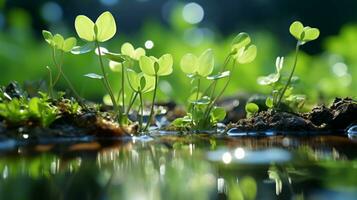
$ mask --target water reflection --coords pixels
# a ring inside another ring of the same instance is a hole
[[[327,137],[303,139],[294,137],[258,138],[235,138],[205,135],[191,135],[178,137],[173,135],[160,135],[155,137],[143,136],[124,141],[116,140],[45,145],[44,144],[30,147],[24,146],[20,150],[1,152],[0,165],[0,199],[278,199],[322,199],[331,195],[340,196],[344,199],[351,199],[356,193],[357,179],[357,166],[356,153],[347,151],[350,147],[356,149],[356,144],[344,137],[334,138],[333,142]]]

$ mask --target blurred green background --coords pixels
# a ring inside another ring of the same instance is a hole
[[[153,42],[153,48],[147,48],[147,54],[159,56],[165,53],[172,53],[175,61],[173,75],[161,79],[159,99],[164,100],[174,100],[182,103],[189,96],[190,82],[180,70],[179,61],[184,54],[189,52],[198,54],[207,48],[213,48],[216,58],[216,71],[220,66],[229,50],[230,42],[236,34],[243,31],[251,34],[253,41],[258,47],[258,54],[254,63],[239,66],[233,73],[233,80],[225,95],[234,95],[238,93],[260,93],[269,94],[271,88],[259,86],[256,79],[275,70],[274,64],[276,56],[287,56],[285,68],[289,69],[295,41],[288,32],[289,24],[295,20],[301,20],[304,24],[319,28],[322,34],[318,40],[305,45],[297,67],[296,75],[300,77],[301,81],[297,88],[297,92],[306,94],[310,103],[328,102],[336,96],[356,96],[357,92],[357,22],[357,0],[303,0],[297,1],[275,0],[227,0],[217,1],[139,0],[81,0],[71,1],[59,0],[55,1],[39,0],[34,1],[16,0],[0,0],[0,85],[4,85],[13,79],[22,84],[40,83],[47,79],[46,65],[52,66],[50,49],[42,39],[41,30],[45,29],[62,34],[66,37],[76,36],[73,23],[76,15],[85,14],[94,20],[102,11],[110,10],[116,18],[118,30],[115,38],[104,44],[110,51],[119,52],[122,43],[129,41],[136,47]],[[100,102],[105,91],[98,82],[85,78],[83,74],[100,71],[97,57],[92,52],[81,56],[65,55],[64,70],[82,96]],[[120,74],[111,73],[110,78],[115,89],[119,88]],[[67,86],[63,80],[57,88],[64,90]]]

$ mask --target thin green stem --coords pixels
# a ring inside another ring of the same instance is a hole
[[[147,130],[150,125],[150,123],[154,114],[154,107],[156,96],[157,90],[158,80],[158,76],[156,72],[155,75],[155,81],[154,90],[152,102],[150,113],[148,120],[148,121],[144,130],[145,131]]]
[[[220,71],[221,73],[225,71],[224,70],[226,69],[226,67],[228,64],[231,58],[232,54],[230,53],[226,58],[222,67],[221,71]],[[216,79],[213,83],[213,88],[210,95],[210,99],[211,97],[212,99],[215,92],[217,85],[218,81]]]
[[[100,48],[99,42],[97,41],[95,41],[96,46],[98,51],[98,56],[101,69],[104,80],[105,86],[108,93],[110,97],[113,104],[115,110],[118,111],[118,107],[114,96],[113,91],[108,80],[107,74],[106,74],[102,58],[102,54]],[[119,114],[121,115],[121,113],[119,110]]]
[[[124,66],[122,63],[122,78],[121,82],[122,86],[122,108],[124,112],[125,110],[125,84],[124,86],[125,82],[125,73]]]
[[[53,83],[52,85],[53,82],[52,73],[50,68],[49,67],[45,67],[48,69],[49,77],[49,89],[48,90],[50,91],[48,91],[51,98],[53,99],[54,98],[53,93]]]
[[[297,63],[299,50],[300,45],[299,40],[296,45],[295,52],[295,56],[292,70],[290,74],[287,82],[282,91],[277,103],[277,108],[279,108],[283,97],[285,93],[291,82],[291,80],[293,76]]]
[[[128,116],[132,107],[133,106],[136,99],[138,95],[138,92],[133,92],[132,95],[130,102],[127,109],[126,115]]]
[[[58,63],[56,57],[56,51],[54,46],[52,49],[52,57],[54,64],[58,71],[57,75],[53,83],[53,88],[59,80],[61,75],[61,67]]]
[[[140,104],[140,108],[139,108],[141,112],[139,120],[139,128],[140,132],[142,131],[143,119],[144,112],[143,109],[144,111],[144,106],[143,101],[142,92],[139,92]]]

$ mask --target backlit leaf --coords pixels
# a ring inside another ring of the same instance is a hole
[[[160,76],[165,76],[171,74],[173,70],[172,65],[173,67],[173,59],[171,54],[166,54],[162,56],[161,56],[158,61],[159,65],[159,69],[157,73]]]
[[[139,65],[141,70],[146,74],[150,76],[155,76],[155,71],[154,66],[155,60],[152,58],[146,56],[142,56],[139,60]]]
[[[80,15],[76,17],[75,22],[75,28],[78,35],[81,39],[85,40],[90,42],[95,40],[94,26],[95,26],[94,22],[90,19],[87,17],[83,15]]]
[[[62,50],[65,52],[70,52],[75,46],[77,42],[76,38],[72,37],[68,38],[64,41],[64,42]]]
[[[198,59],[198,69],[197,71],[200,76],[205,77],[211,74],[213,70],[214,66],[214,58],[213,51],[210,49],[208,49],[202,53]]]
[[[180,66],[182,71],[187,74],[192,74],[196,72],[197,70],[197,66],[198,58],[194,55],[190,53],[188,53],[183,56],[180,62]]]
[[[116,25],[115,20],[113,16],[110,12],[106,11],[107,12],[102,13],[97,19],[95,23],[97,30],[96,39],[100,42],[104,42],[110,39],[115,35],[116,31]],[[93,30],[94,32],[94,27]]]
[[[248,45],[251,41],[250,37],[247,33],[243,32],[241,33],[240,33],[233,39],[232,46],[232,50],[234,50],[234,49],[238,51],[240,49]]]
[[[301,36],[302,36],[303,31],[304,27],[302,23],[298,21],[294,21],[296,22],[293,22],[290,26],[289,30],[292,35],[298,40],[302,40]]]
[[[240,64],[246,64],[252,62],[255,58],[257,54],[257,47],[254,45],[250,45],[247,49],[242,52],[239,56],[237,60]]]
[[[320,33],[319,29],[315,28],[305,27],[304,30],[304,34],[305,32],[304,36],[303,41],[307,42],[310,41],[317,39],[319,37]]]

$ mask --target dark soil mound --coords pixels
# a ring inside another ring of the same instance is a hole
[[[316,107],[310,112],[304,114],[284,112],[272,111],[273,110],[259,112],[251,118],[239,120],[234,126],[239,130],[244,131],[264,131],[268,130],[285,131],[340,131],[345,129],[352,124],[357,122],[357,102],[350,98],[336,98],[332,105],[328,108],[324,105]]]

